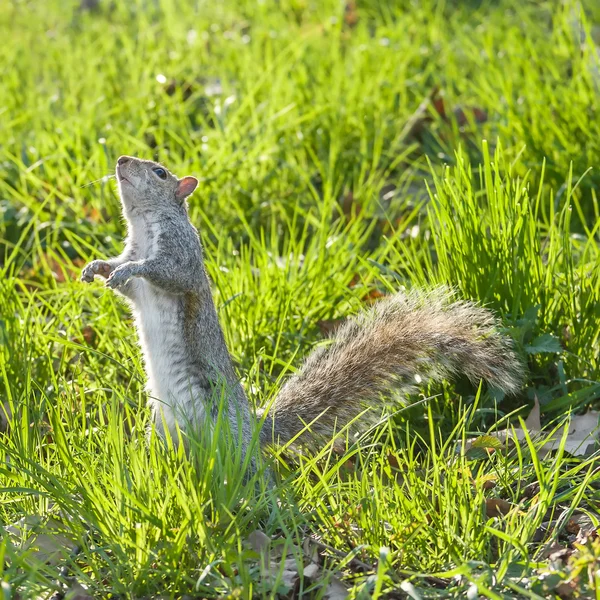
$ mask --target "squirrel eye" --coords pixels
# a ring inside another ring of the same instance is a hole
[[[151,169],[153,170],[153,171],[160,179],[165,180],[167,179],[167,174],[165,170],[165,169],[159,167]]]

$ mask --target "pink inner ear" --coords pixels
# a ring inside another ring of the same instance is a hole
[[[178,185],[176,191],[176,198],[180,200],[184,199],[192,193],[196,188],[198,184],[198,180],[190,175],[179,180]]]

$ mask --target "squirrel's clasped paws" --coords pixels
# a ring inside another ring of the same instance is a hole
[[[101,260],[94,260],[86,265],[83,270],[81,276],[81,281],[89,283],[93,281],[96,274],[106,278],[111,274],[112,268],[110,264],[105,261]]]
[[[121,287],[127,283],[131,278],[135,276],[134,270],[130,262],[117,267],[109,276],[106,282],[106,286],[113,289],[117,289]]]

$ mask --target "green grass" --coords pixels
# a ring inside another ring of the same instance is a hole
[[[52,564],[36,561],[33,545],[4,533],[0,542],[0,574],[5,598],[49,597],[79,581],[93,597],[286,597],[283,568],[266,573],[247,536],[257,529],[272,538],[273,557],[287,550],[301,572],[306,541],[315,538],[323,563],[316,579],[300,578],[298,593],[322,598],[332,577],[344,577],[353,597],[447,597],[554,598],[572,579],[588,598],[596,584],[600,547],[591,540],[558,566],[543,553],[546,543],[572,544],[568,524],[575,510],[598,511],[600,482],[595,455],[581,459],[560,452],[542,460],[538,442],[480,457],[457,451],[463,441],[521,407],[523,417],[537,396],[546,422],[597,406],[600,399],[600,206],[596,194],[600,148],[600,64],[596,49],[600,12],[595,2],[359,1],[356,9],[333,0],[195,2],[179,0],[101,2],[97,11],[80,10],[68,1],[0,2],[0,399],[8,412],[9,430],[0,436],[0,526],[37,516],[46,535],[52,518],[78,549],[60,543]],[[376,296],[404,287],[446,284],[498,311],[529,365],[529,380],[518,398],[502,398],[460,383],[428,390],[340,455],[330,445],[306,457],[274,452],[278,483],[266,485],[260,475],[242,483],[242,465],[226,435],[200,435],[189,458],[152,438],[147,442],[143,366],[126,306],[100,284],[85,286],[77,281],[84,262],[119,252],[124,232],[114,182],[106,179],[120,153],[162,160],[178,175],[193,174],[202,179],[189,210],[202,235],[222,326],[247,391],[259,406],[274,396],[283,379],[320,340],[325,323],[354,313]],[[442,91],[447,120],[431,107],[419,133],[409,126],[418,107],[438,86]],[[509,502],[499,517],[485,512],[494,498]],[[466,123],[451,117],[455,107],[464,108]],[[473,108],[488,114],[482,123]]]

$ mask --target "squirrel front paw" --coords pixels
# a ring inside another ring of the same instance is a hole
[[[117,267],[117,268],[112,271],[106,282],[106,286],[113,289],[117,289],[125,285],[131,278],[136,276],[135,265],[131,263],[127,263]]]
[[[89,283],[93,281],[96,274],[101,276],[105,278],[109,277],[112,271],[112,267],[108,262],[101,260],[94,260],[86,265],[83,270],[81,276],[81,281]]]

